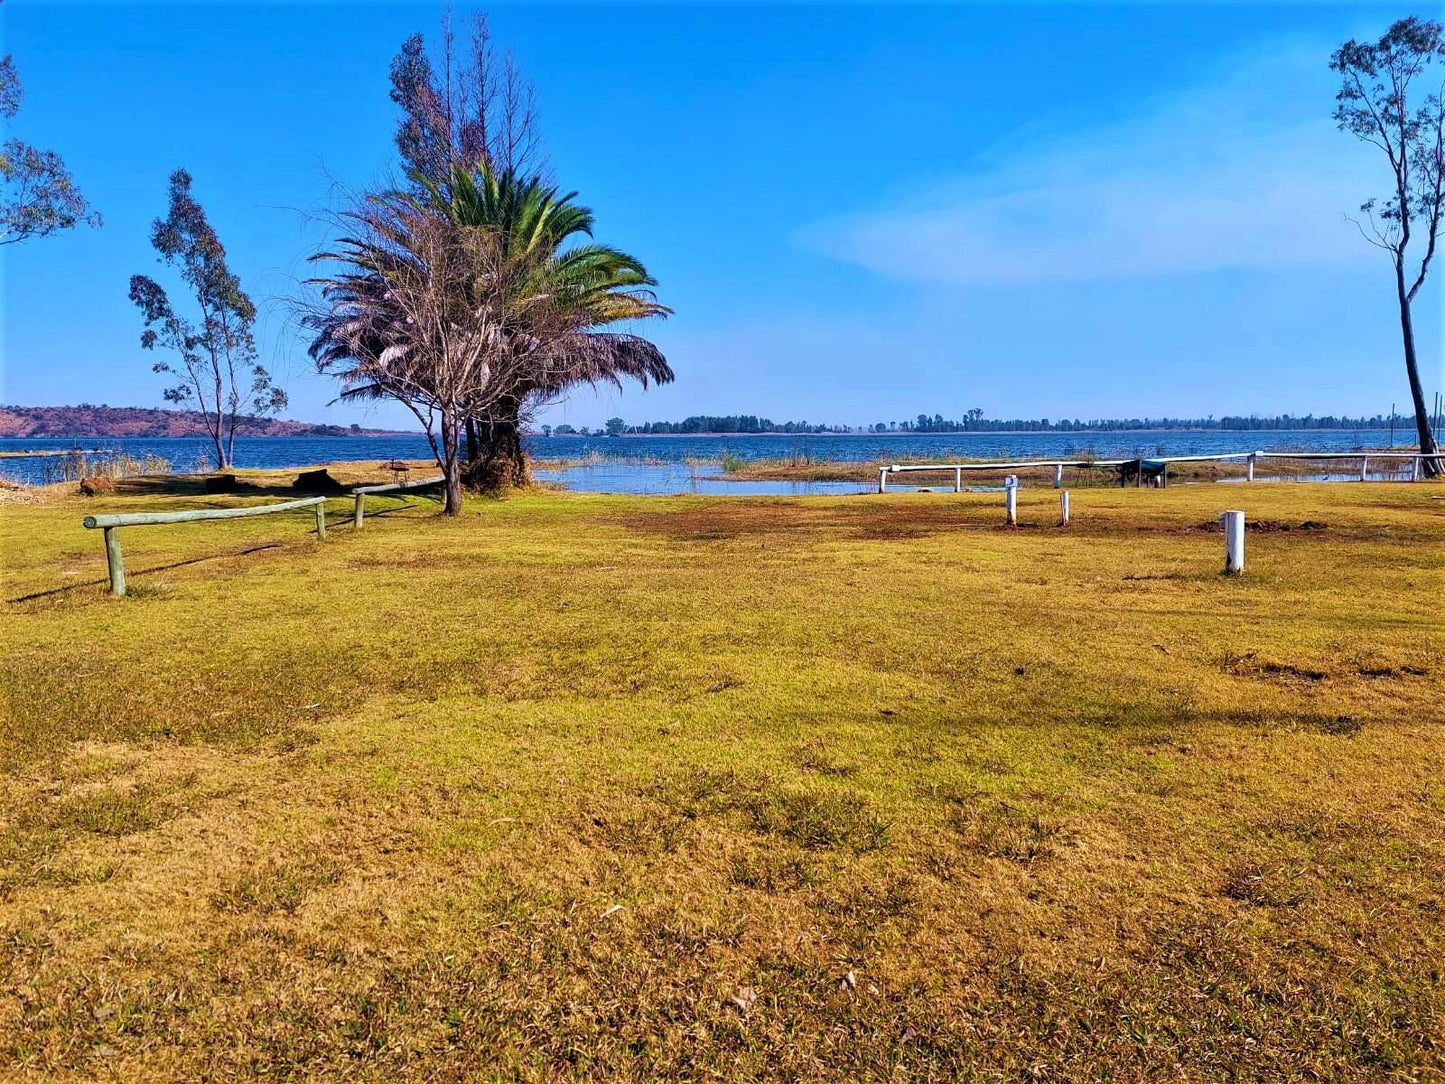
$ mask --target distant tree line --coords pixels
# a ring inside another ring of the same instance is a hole
[[[1383,414],[1356,417],[1329,415],[1226,416],[1188,419],[1175,417],[1102,419],[985,419],[982,409],[973,408],[954,421],[939,415],[920,414],[913,419],[860,426],[818,424],[800,421],[779,424],[759,415],[692,415],[680,421],[662,421],[631,425],[620,418],[610,418],[597,435],[758,434],[1024,432],[1088,432],[1142,430],[1199,430],[1236,431],[1389,429],[1393,419]],[[542,426],[545,436],[589,435],[588,427]],[[1392,423],[1407,427],[1409,415],[1396,414]]]

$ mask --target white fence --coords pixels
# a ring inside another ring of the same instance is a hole
[[[1442,457],[1409,452],[1275,452],[1256,450],[1246,452],[1123,459],[1058,459],[1006,462],[931,464],[895,464],[880,468],[878,493],[887,492],[890,477],[912,472],[954,472],[954,492],[961,492],[964,472],[1009,471],[1027,468],[1054,467],[1054,488],[1061,488],[1064,467],[1093,468],[1122,468],[1133,466],[1140,485],[1146,472],[1158,477],[1163,485],[1168,485],[1168,468],[1171,463],[1242,460],[1246,463],[1246,479],[1254,482],[1256,463],[1262,460],[1360,460],[1360,481],[1367,480],[1370,460],[1413,460],[1412,480],[1419,481],[1423,476],[1423,460]]]

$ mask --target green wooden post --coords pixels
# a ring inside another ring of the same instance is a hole
[[[119,537],[119,527],[106,527],[103,532],[106,551],[111,595],[116,596],[123,596],[127,593]]]
[[[354,527],[359,530],[363,525],[365,496],[363,493],[357,492],[354,498],[355,502],[354,515]]]
[[[318,541],[326,539],[325,507],[324,501],[315,505],[316,528]]]

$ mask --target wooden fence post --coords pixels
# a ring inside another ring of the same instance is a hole
[[[1061,512],[1061,526],[1068,526],[1070,519],[1070,503],[1068,491],[1062,491],[1060,496]]]
[[[1222,514],[1224,529],[1226,554],[1224,570],[1226,574],[1240,574],[1244,571],[1245,549],[1245,512],[1231,509]]]
[[[315,504],[315,511],[316,529],[318,541],[325,539],[326,535],[325,506],[325,502]]]
[[[119,528],[108,527],[103,530],[104,541],[106,552],[111,594],[118,597],[126,595],[126,584],[119,538]]]
[[[354,528],[359,529],[363,526],[365,495],[357,492],[354,496]]]

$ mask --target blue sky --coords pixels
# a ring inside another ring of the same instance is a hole
[[[615,413],[633,421],[750,411],[779,419],[863,423],[981,407],[990,416],[1129,416],[1408,410],[1389,267],[1342,216],[1382,187],[1382,162],[1333,128],[1329,50],[1349,36],[1378,35],[1403,8],[1367,5],[1028,4],[1006,5],[492,6],[493,32],[537,83],[546,145],[557,179],[597,211],[599,237],[642,256],[677,315],[652,330],[679,375],[669,388],[575,394],[540,420],[595,425]],[[393,163],[387,64],[408,32],[437,30],[440,5],[126,5],[9,0],[0,13],[27,95],[12,133],[62,153],[106,225],[3,249],[3,402],[160,405],[161,382],[138,344],[141,317],[125,296],[130,274],[158,272],[146,238],[173,168],[184,165],[262,314],[263,359],[291,393],[291,418],[384,425],[408,422],[400,410],[329,405],[335,388],[311,371],[289,306],[340,192],[374,183]],[[1442,384],[1439,273],[1416,304],[1427,397]]]

